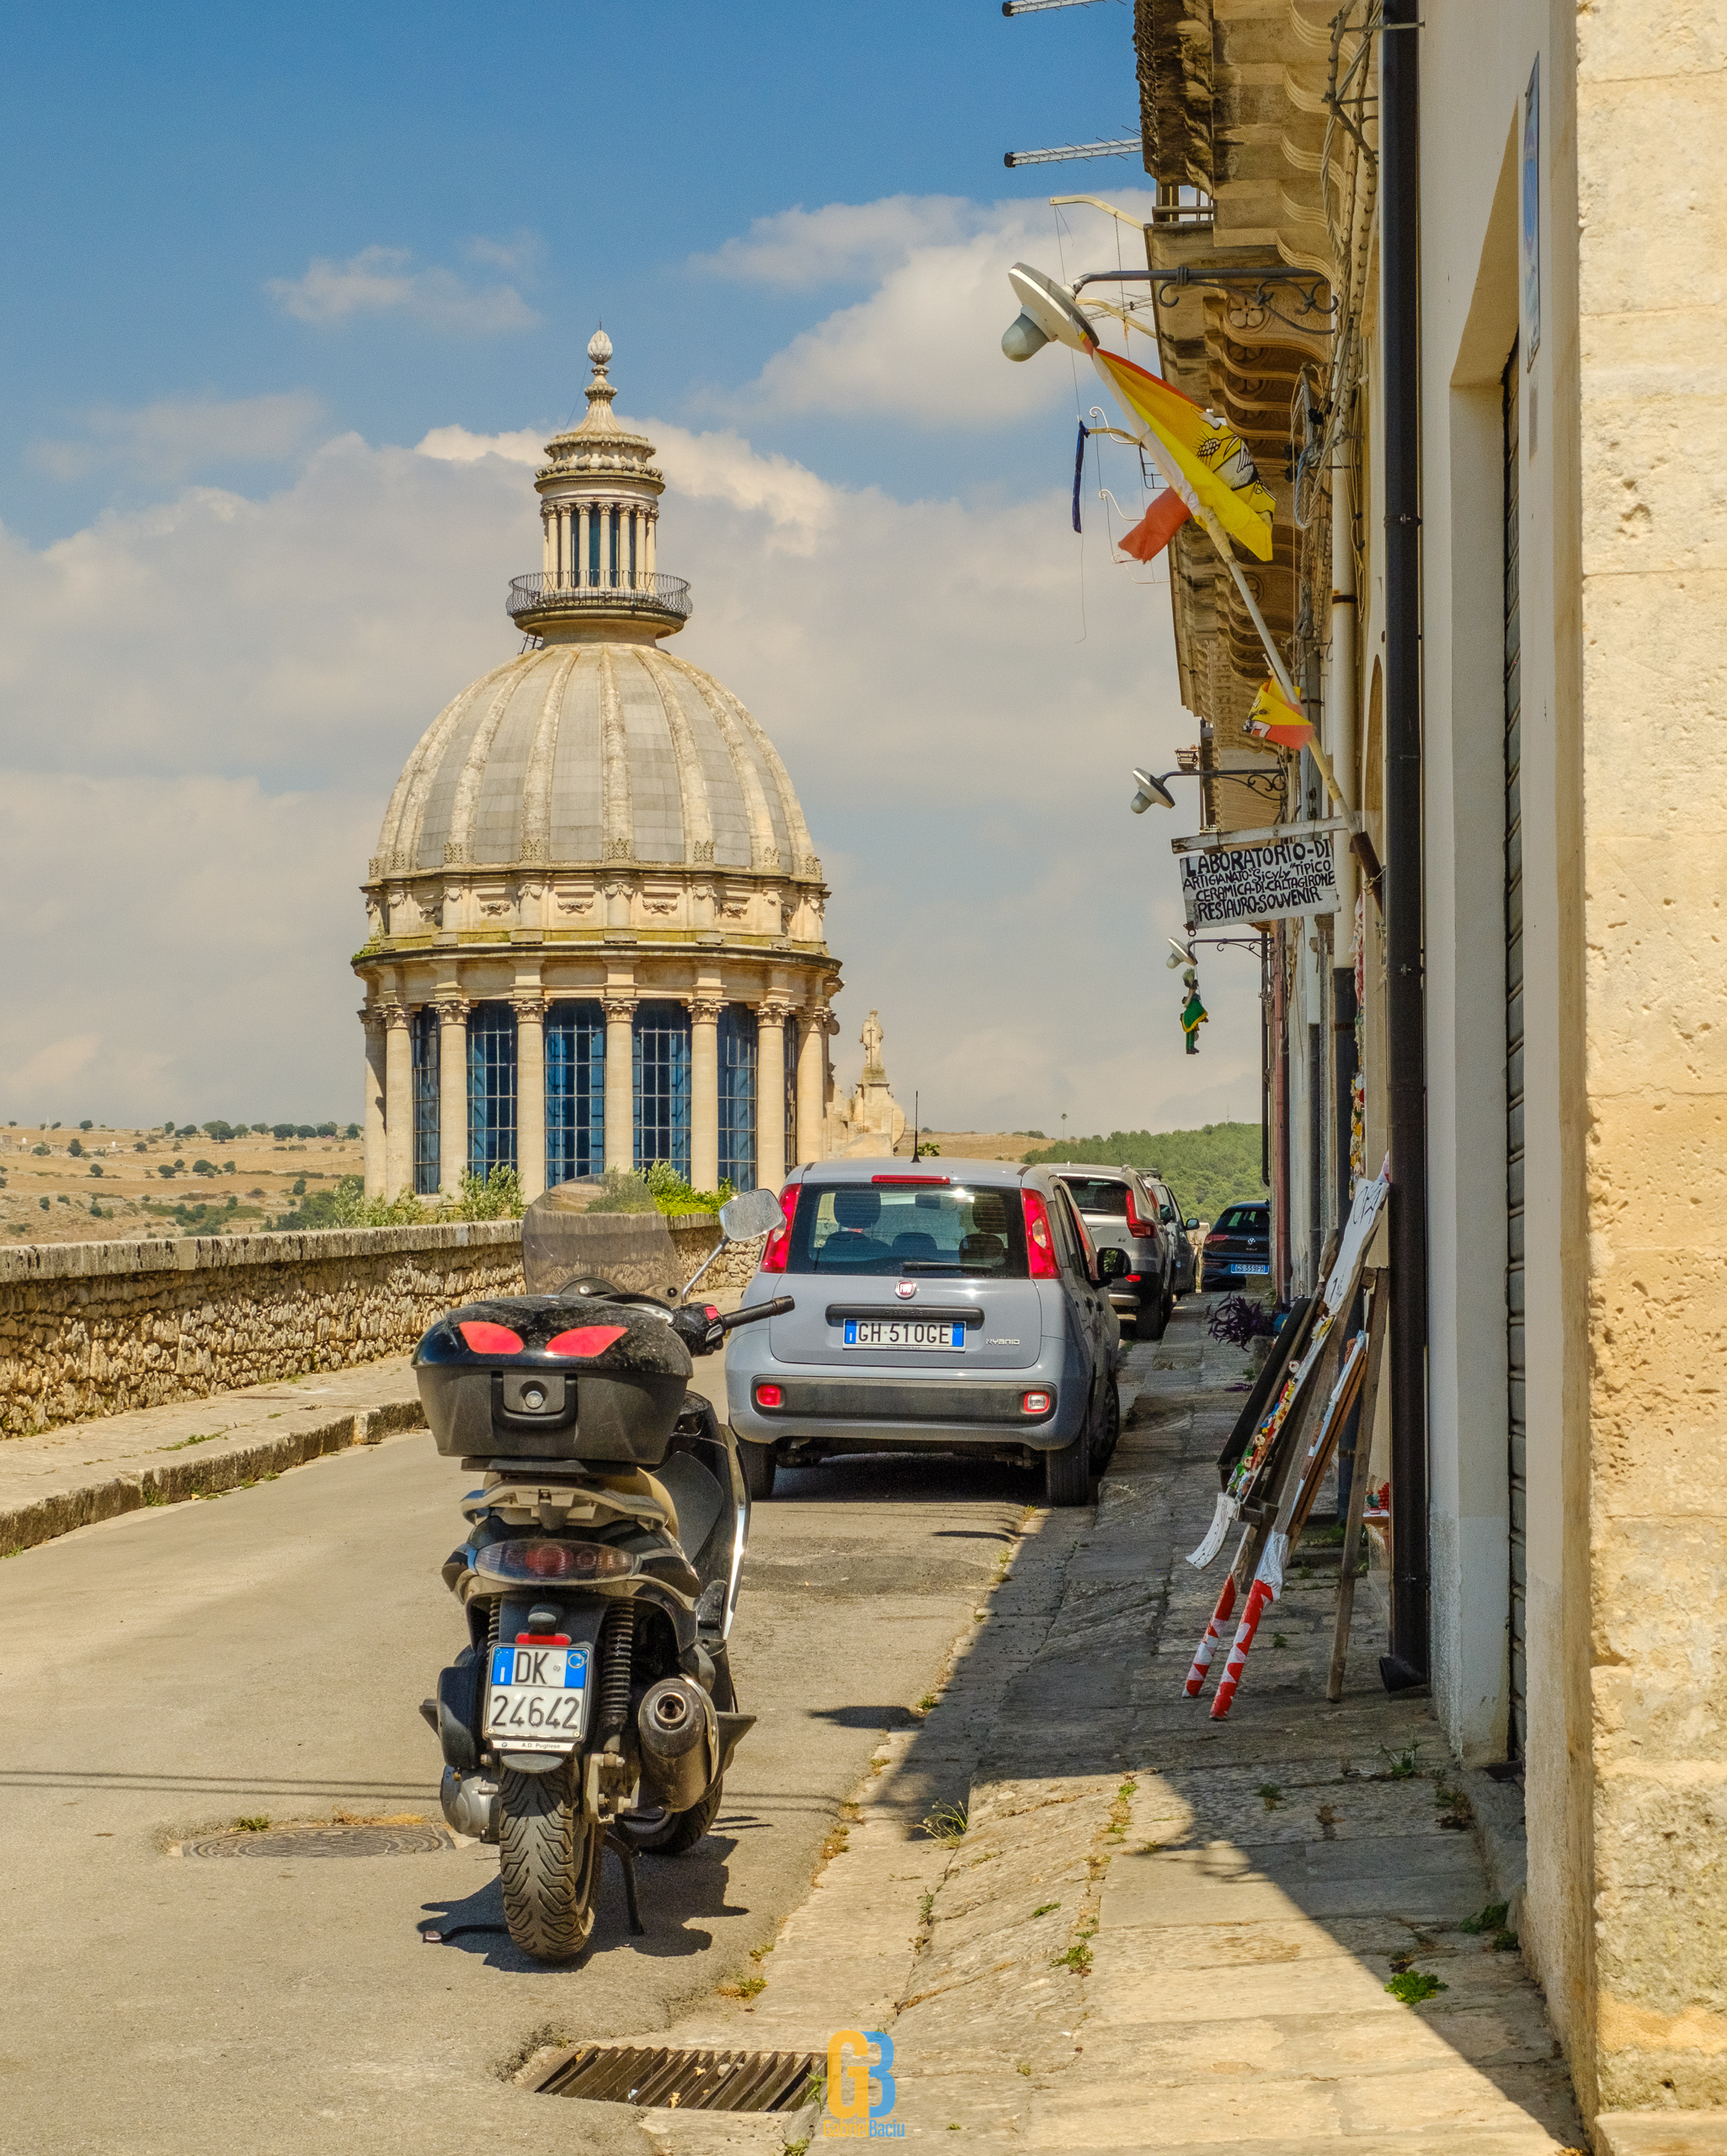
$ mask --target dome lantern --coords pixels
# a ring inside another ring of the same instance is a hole
[[[614,347],[601,327],[586,348],[594,372],[585,392],[589,409],[580,424],[546,444],[547,463],[536,472],[535,486],[541,498],[542,570],[513,579],[506,606],[519,627],[550,643],[603,640],[652,643],[679,631],[691,611],[687,582],[658,574],[655,567],[658,502],[665,485],[651,440],[621,426],[610,409],[617,391],[607,376]]]

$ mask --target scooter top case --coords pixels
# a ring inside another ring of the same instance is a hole
[[[418,1342],[413,1358],[420,1395],[440,1454],[455,1457],[590,1462],[653,1467],[664,1461],[693,1364],[663,1308],[600,1297],[540,1295],[480,1302],[453,1310],[435,1322]]]

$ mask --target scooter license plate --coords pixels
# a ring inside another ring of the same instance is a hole
[[[498,1646],[491,1650],[484,1726],[487,1737],[526,1749],[565,1749],[580,1742],[584,1731],[589,1695],[589,1657],[588,1646],[517,1644]]]

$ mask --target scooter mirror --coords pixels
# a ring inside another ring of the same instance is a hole
[[[760,1188],[736,1196],[721,1206],[720,1221],[727,1241],[749,1241],[767,1233],[781,1224],[782,1212],[780,1198],[770,1189]]]

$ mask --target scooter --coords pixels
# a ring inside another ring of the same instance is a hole
[[[606,1182],[560,1185],[530,1208],[523,1225],[526,1296],[466,1305],[438,1320],[415,1349],[416,1379],[439,1451],[482,1477],[461,1503],[469,1531],[442,1570],[467,1620],[468,1640],[421,1709],[443,1748],[442,1812],[453,1830],[499,1847],[504,1907],[510,1938],[531,1957],[553,1962],[578,1956],[591,1940],[603,1852],[621,1859],[632,1929],[642,1932],[634,1860],[693,1849],[713,1822],[733,1755],[755,1719],[739,1711],[728,1655],[750,1508],[736,1441],[703,1396],[687,1392],[694,1356],[713,1353],[733,1328],[794,1307],[788,1297],[722,1317],[713,1305],[682,1300],[707,1267],[675,1291],[672,1243],[662,1214],[620,1211]],[[722,1208],[722,1248],[779,1225],[781,1208],[772,1192],[755,1191]]]

